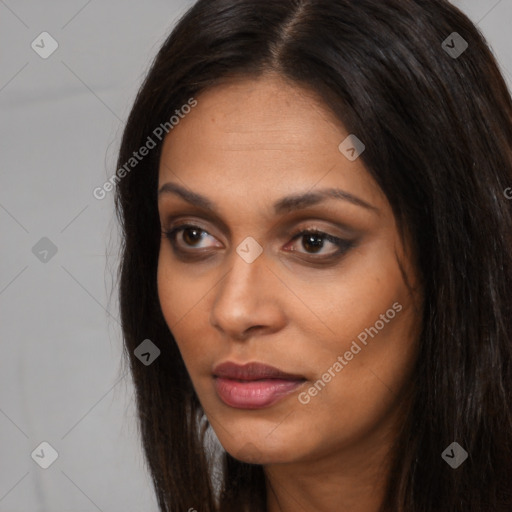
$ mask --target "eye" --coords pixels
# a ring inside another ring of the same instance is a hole
[[[163,233],[171,242],[176,251],[182,251],[180,245],[183,244],[188,247],[203,249],[205,248],[198,244],[207,237],[208,233],[200,227],[186,224],[186,225],[177,226],[169,231],[164,231]]]
[[[294,235],[293,234],[292,241],[300,240],[300,244],[305,250],[305,252],[295,249],[291,249],[291,252],[297,252],[309,255],[323,253],[323,257],[327,258],[345,253],[355,244],[351,241],[342,239],[316,229],[312,229],[308,230],[302,230]],[[334,250],[328,251],[323,251],[324,248],[329,245],[333,246]]]
[[[287,251],[308,256],[314,256],[310,260],[327,260],[335,258],[342,255],[356,244],[352,241],[342,239],[316,229],[305,229],[293,234],[290,243],[292,244],[298,240],[301,242],[295,244],[303,247],[305,251],[296,248],[286,249]],[[198,255],[204,252],[212,252],[208,250],[213,247],[223,247],[219,244],[205,245],[201,243],[210,237],[215,240],[207,231],[195,225],[189,224],[183,224],[174,227],[167,231],[163,231],[163,235],[170,240],[175,253],[184,257]],[[333,248],[329,251],[323,250],[330,245]]]

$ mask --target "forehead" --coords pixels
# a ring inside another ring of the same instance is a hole
[[[350,161],[337,148],[349,134],[328,108],[310,91],[291,84],[273,75],[254,79],[241,79],[209,89],[197,96],[197,106],[184,116],[165,139],[159,170],[159,187],[171,180],[204,194],[222,198],[231,191],[245,197],[274,199],[287,194],[332,186],[342,187],[355,195],[363,196],[369,202],[381,199],[380,191],[367,172],[361,159]]]
[[[198,104],[179,124],[167,138],[166,144],[172,147],[185,137],[190,141],[192,137],[199,142],[206,144],[206,149],[217,149],[221,148],[254,151],[265,149],[305,151],[304,142],[308,141],[312,144],[320,142],[327,133],[331,133],[330,140],[325,140],[325,145],[337,140],[335,133],[344,129],[325,105],[321,103],[311,91],[292,85],[276,76],[271,75],[255,79],[238,79],[226,84],[216,86],[201,93],[197,98]],[[317,132],[321,126],[322,134]]]

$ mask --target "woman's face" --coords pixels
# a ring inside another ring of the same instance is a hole
[[[170,238],[162,235],[158,268],[158,291],[164,317],[178,345],[198,397],[221,444],[232,455],[244,461],[264,463],[305,462],[343,452],[347,455],[357,449],[369,450],[391,439],[394,420],[398,421],[403,391],[410,385],[419,322],[418,307],[403,278],[400,261],[414,290],[417,277],[410,259],[401,242],[389,203],[347,141],[340,151],[339,147],[348,134],[316,97],[269,74],[257,80],[239,80],[206,91],[197,97],[197,103],[165,139],[159,172],[159,211],[162,230],[168,232],[181,226]],[[256,361],[290,375],[255,370],[217,369],[225,361],[242,366]]]

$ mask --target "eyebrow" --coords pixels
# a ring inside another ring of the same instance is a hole
[[[317,204],[327,199],[332,199],[343,200],[372,211],[379,212],[378,208],[355,196],[341,189],[335,188],[327,188],[309,192],[286,196],[274,203],[274,213],[277,215],[306,208]],[[206,197],[191,191],[175,183],[170,182],[163,185],[158,192],[158,196],[171,193],[177,195],[187,202],[203,209],[213,212],[218,210],[217,205]]]

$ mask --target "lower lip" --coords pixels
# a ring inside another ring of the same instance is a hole
[[[242,381],[225,378],[217,377],[214,380],[217,393],[223,402],[232,407],[244,409],[257,409],[267,407],[274,404],[295,390],[304,383],[304,380],[289,380],[273,379],[246,381]]]

